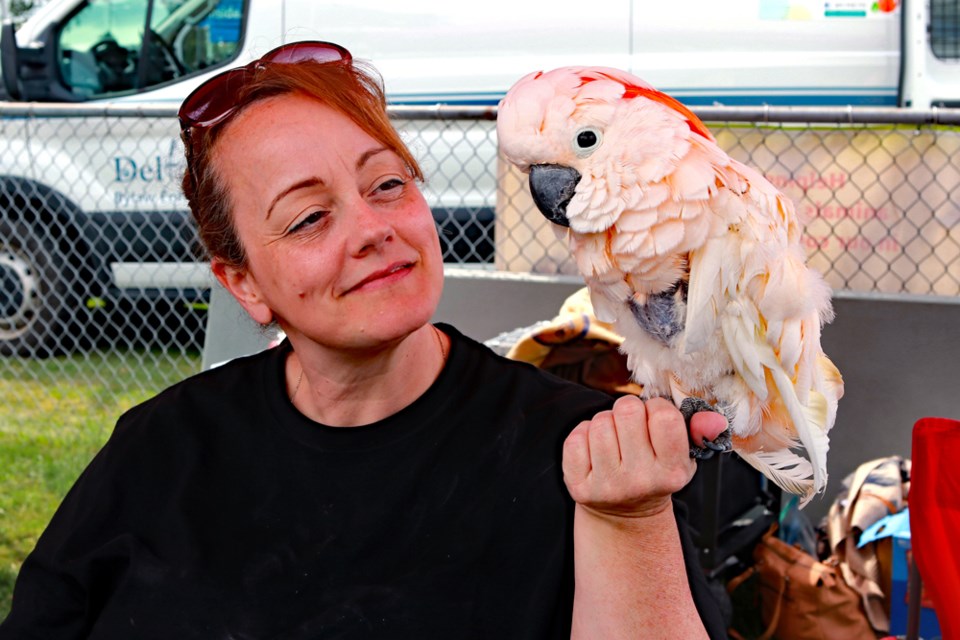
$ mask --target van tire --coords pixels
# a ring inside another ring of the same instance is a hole
[[[0,355],[44,358],[77,350],[84,338],[76,310],[71,308],[70,300],[73,296],[64,269],[70,269],[70,263],[59,247],[59,243],[48,238],[46,243],[34,228],[24,222],[0,219]]]

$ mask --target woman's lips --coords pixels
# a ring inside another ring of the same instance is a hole
[[[393,264],[386,268],[375,272],[369,275],[355,285],[346,290],[345,295],[365,287],[372,283],[380,282],[397,279],[406,275],[414,264],[410,262],[399,262]]]

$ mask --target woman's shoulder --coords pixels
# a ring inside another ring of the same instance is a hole
[[[559,376],[526,362],[507,358],[493,351],[489,346],[463,334],[451,325],[440,324],[440,328],[452,338],[451,363],[453,371],[461,384],[485,388],[488,392],[498,389],[512,396],[522,396],[529,405],[547,405],[563,407],[573,407],[581,405],[587,410],[611,405],[613,398],[605,392]]]
[[[159,429],[170,431],[218,423],[236,416],[250,415],[261,404],[260,399],[272,390],[272,384],[279,385],[279,378],[269,374],[279,368],[289,346],[284,344],[247,356],[234,359],[215,367],[192,375],[159,392],[151,398],[129,409],[118,420],[117,431],[121,433],[135,426],[139,429]]]

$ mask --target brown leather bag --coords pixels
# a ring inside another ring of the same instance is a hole
[[[760,579],[758,586],[763,624],[766,629],[759,639],[778,638],[782,640],[847,640],[876,638],[863,610],[860,595],[847,585],[838,569],[830,564],[819,561],[799,547],[791,546],[780,540],[772,528],[763,537],[754,550],[755,565],[729,583],[728,590],[732,591],[754,574]]]

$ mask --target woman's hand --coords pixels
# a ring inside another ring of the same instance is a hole
[[[661,513],[671,505],[671,495],[685,486],[691,480],[697,465],[689,456],[690,440],[698,444],[704,439],[712,440],[727,427],[726,420],[719,413],[701,412],[692,416],[689,440],[682,415],[671,402],[662,398],[655,398],[645,402],[634,396],[625,396],[617,400],[611,410],[599,413],[591,420],[580,423],[567,437],[563,450],[563,474],[568,491],[577,503],[596,515],[619,518],[643,518]]]
[[[697,413],[692,417],[689,440],[682,414],[668,400],[658,398],[645,402],[629,395],[617,400],[612,409],[578,425],[568,436],[563,447],[563,470],[566,487],[577,504],[574,521],[575,594],[571,637],[575,640],[599,638],[706,638],[706,633],[690,592],[679,536],[670,496],[689,482],[697,466],[690,456],[690,440],[698,444],[702,438],[712,439],[727,427],[725,418],[716,412]]]

